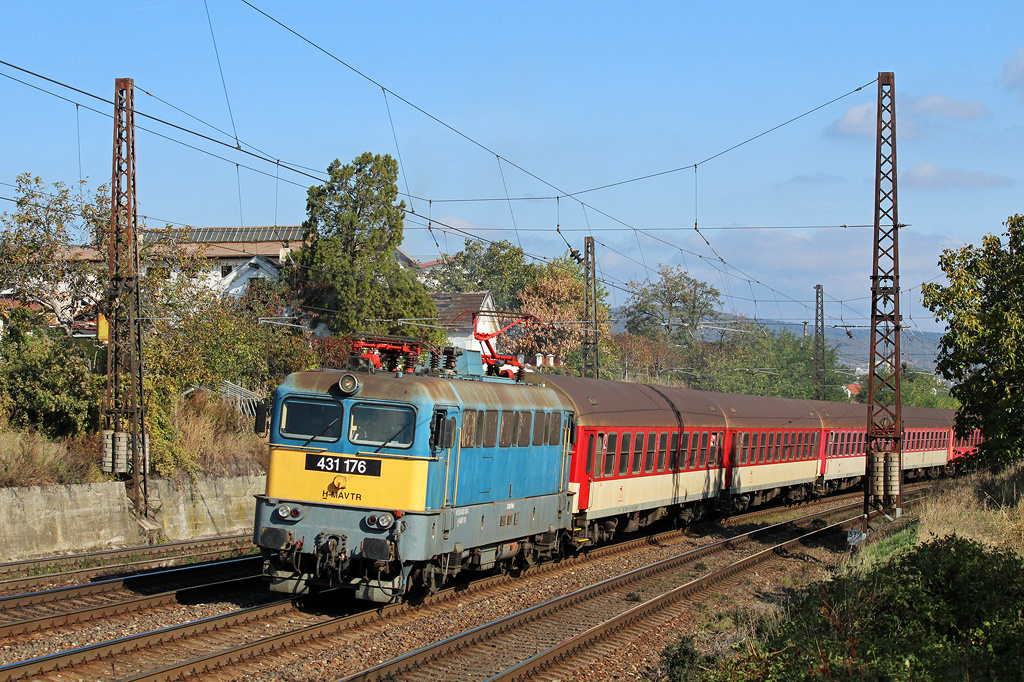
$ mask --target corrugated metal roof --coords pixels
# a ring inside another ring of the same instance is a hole
[[[188,241],[208,243],[244,243],[267,242],[296,242],[301,243],[303,238],[303,227],[299,225],[287,226],[229,227],[207,227],[189,228]]]

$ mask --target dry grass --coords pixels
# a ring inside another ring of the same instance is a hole
[[[945,483],[936,494],[928,496],[921,509],[921,539],[926,540],[932,536],[941,537],[953,534],[980,542],[992,547],[1010,549],[1024,557],[1024,463],[1017,463],[999,472],[978,472]]]
[[[58,442],[51,441],[37,431],[13,431],[3,427],[0,431],[0,487],[85,483],[101,481],[103,477],[99,467],[101,448],[100,435],[94,434]]]
[[[170,447],[176,454],[176,465],[164,473],[172,477],[184,474],[203,476],[233,476],[259,474],[265,471],[269,460],[268,445],[253,433],[251,420],[240,414],[233,406],[208,394],[200,393],[179,401],[174,414],[175,429],[171,437]]]

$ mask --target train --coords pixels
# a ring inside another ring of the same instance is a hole
[[[388,603],[435,591],[463,572],[502,572],[573,554],[666,518],[683,525],[713,513],[739,512],[774,500],[793,503],[858,486],[864,477],[867,411],[863,404],[729,394],[536,372],[481,361],[480,353],[453,348],[434,350],[426,367],[417,364],[422,348],[417,342],[399,337],[359,339],[345,367],[289,374],[257,419],[256,429],[268,435],[270,451],[265,493],[256,497],[254,541],[263,555],[263,573],[271,591],[295,595],[346,589],[363,601]],[[981,436],[955,437],[952,410],[903,407],[903,473],[908,479],[939,476],[977,446]]]

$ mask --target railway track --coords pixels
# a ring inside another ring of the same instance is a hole
[[[81,679],[175,680],[210,674],[224,680],[276,652],[288,651],[294,657],[294,650],[329,637],[331,648],[345,648],[407,624],[451,612],[452,604],[468,596],[514,588],[516,581],[506,576],[497,576],[443,591],[414,604],[398,604],[358,612],[314,611],[296,602],[284,600],[122,638],[59,652],[0,667],[0,680],[33,679],[45,675],[68,674]],[[590,561],[639,550],[654,545],[669,545],[686,540],[679,531],[671,531],[595,549],[578,558],[531,568],[527,576],[568,573]],[[82,614],[55,615],[52,624],[38,627],[56,627],[61,623],[82,623],[88,618],[102,618],[136,608],[149,609],[145,599],[154,599],[150,604],[169,603],[181,597],[181,591],[166,591],[141,597],[133,604],[81,608]],[[763,529],[708,546],[736,546],[748,542],[751,535],[770,531]],[[842,507],[825,510],[806,518],[856,511],[860,504],[854,501]],[[713,550],[704,548],[680,555],[690,557],[682,563],[692,563]],[[765,513],[760,511],[732,518],[735,523],[749,522]],[[27,632],[32,623],[12,626],[8,633]],[[834,506],[839,499],[831,498],[822,504]],[[684,582],[676,573],[669,583]],[[231,589],[231,582],[211,590]],[[777,514],[786,510],[775,509],[770,512]]]
[[[70,555],[0,563],[0,595],[18,593],[52,585],[53,581],[81,582],[100,576],[124,575],[176,565],[206,561],[227,555],[254,554],[251,534],[236,535]]]
[[[795,523],[786,522],[717,542],[641,568],[524,610],[343,679],[347,682],[379,681],[399,679],[410,682],[434,680],[524,680],[568,655],[584,650],[623,628],[635,625],[677,602],[730,579],[792,547],[860,520],[858,515],[836,523],[797,535],[763,550],[753,552],[697,578],[690,578],[696,564],[731,551],[741,551],[757,536],[778,533]],[[808,521],[837,512],[830,510],[803,517],[800,521]]]
[[[176,680],[220,670],[217,676],[223,679],[246,667],[246,662],[261,659],[274,652],[293,649],[330,636],[332,647],[347,647],[346,642],[366,639],[368,631],[379,633],[408,621],[422,620],[451,610],[453,603],[470,594],[497,590],[516,582],[505,576],[494,577],[444,591],[415,605],[399,604],[342,615],[310,611],[289,600],[285,600],[123,638],[44,656],[0,668],[0,680],[28,679],[59,673],[82,679]],[[591,560],[629,552],[649,545],[682,540],[678,530],[589,551],[586,557],[530,569],[529,576],[568,571]],[[689,555],[691,562],[710,551],[705,549]],[[730,539],[722,543],[741,544],[746,540]],[[230,666],[239,666],[230,672],[222,669]],[[837,513],[833,508],[820,514]]]
[[[99,619],[123,615],[189,600],[198,600],[216,592],[221,598],[227,593],[259,589],[262,585],[260,557],[247,557],[208,564],[170,569],[127,578],[119,578],[4,597],[0,597],[0,638],[9,637],[69,625],[78,625]]]

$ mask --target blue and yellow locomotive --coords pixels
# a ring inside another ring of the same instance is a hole
[[[456,354],[457,348],[434,354],[431,369],[413,367],[419,348],[409,340],[387,337],[358,343],[363,356],[351,358],[348,369],[301,372],[289,376],[274,393],[269,426],[270,458],[265,495],[257,496],[254,537],[264,556],[264,574],[273,590],[297,595],[330,588],[353,589],[357,598],[380,602],[395,601],[417,587],[430,592],[463,570],[505,570],[515,561],[529,563],[557,555],[572,528],[571,497],[568,487],[572,407],[551,388],[525,385],[503,377],[482,375],[479,353]]]

